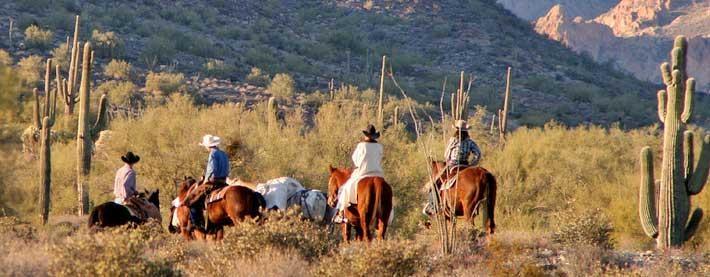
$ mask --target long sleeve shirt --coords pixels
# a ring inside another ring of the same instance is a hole
[[[114,184],[114,194],[117,199],[125,199],[136,194],[136,174],[134,170],[128,165],[123,165],[116,173]]]
[[[456,137],[452,137],[449,141],[446,149],[445,156],[447,165],[477,165],[481,157],[481,153],[480,149],[472,139],[467,138],[461,141]],[[473,156],[471,161],[469,164],[469,156]]]
[[[222,151],[217,148],[211,148],[204,177],[206,181],[212,180],[216,178],[225,178],[229,176],[229,162],[226,153]]]
[[[357,169],[353,172],[352,176],[356,177],[367,176],[378,176],[383,177],[383,170],[381,164],[383,153],[383,148],[381,144],[377,143],[361,142],[356,147],[353,153],[352,158],[354,164]]]

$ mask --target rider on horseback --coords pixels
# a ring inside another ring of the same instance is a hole
[[[208,162],[202,183],[189,195],[184,204],[190,207],[190,224],[187,228],[191,230],[196,227],[200,228],[205,225],[202,210],[205,206],[204,202],[211,191],[227,186],[226,179],[229,174],[229,162],[226,153],[219,149],[218,146],[222,141],[219,137],[208,134],[204,136],[202,141],[199,145],[204,146],[209,152]]]
[[[446,167],[440,171],[436,177],[427,184],[427,189],[431,189],[431,183],[433,180],[435,188],[439,188],[443,177],[449,174],[450,170],[457,168],[457,167],[476,166],[481,158],[481,153],[480,149],[474,141],[470,137],[468,132],[469,126],[464,120],[456,120],[454,127],[455,131],[453,136],[450,138],[445,151]],[[429,201],[426,206],[424,211],[425,215],[433,206],[432,194],[430,193]]]
[[[338,214],[334,217],[333,222],[338,223],[347,223],[343,213],[347,207],[349,207],[351,202],[357,201],[357,192],[357,183],[364,177],[370,177],[374,176],[383,177],[383,172],[381,164],[383,153],[383,146],[376,141],[380,134],[371,123],[363,132],[364,136],[353,153],[352,158],[355,168],[347,182],[342,186],[338,192],[338,200],[337,204]]]
[[[124,166],[117,170],[115,178],[114,187],[115,203],[123,205],[129,198],[134,196],[138,194],[136,186],[136,174],[133,168],[134,164],[140,161],[140,157],[136,155],[132,152],[127,152],[126,155],[122,156],[121,159],[124,163]]]

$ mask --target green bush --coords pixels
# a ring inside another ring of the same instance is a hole
[[[25,43],[28,47],[32,48],[45,49],[51,45],[53,36],[53,32],[49,30],[44,30],[36,25],[31,25],[26,28],[24,33],[25,35]]]
[[[13,60],[9,53],[7,51],[0,49],[0,67],[9,66],[10,66],[13,64]]]
[[[419,272],[426,263],[425,246],[411,241],[389,240],[370,244],[360,243],[355,243],[342,248],[339,253],[325,258],[321,262],[316,270],[317,274],[323,276],[411,276]]]
[[[178,73],[160,72],[161,73],[150,72],[146,77],[145,87],[147,91],[156,94],[163,95],[167,95],[184,90],[184,76],[182,73]]]
[[[601,210],[589,210],[582,212],[566,212],[559,215],[556,221],[558,226],[553,235],[553,240],[558,243],[568,246],[590,245],[608,249],[613,248],[614,244],[611,235],[613,228],[611,224]]]
[[[289,98],[294,96],[295,92],[295,82],[291,76],[284,73],[280,73],[275,75],[270,84],[268,85],[267,90],[275,96],[281,98]]]
[[[157,233],[162,231],[159,226],[152,225],[150,226],[142,226],[136,230],[128,230],[120,228],[108,230],[95,234],[80,234],[69,237],[62,243],[54,245],[51,251],[53,253],[49,268],[49,273],[54,276],[176,276],[180,273],[174,270],[175,266],[170,261],[162,260],[154,260],[145,256],[144,252],[163,240],[169,239]]]
[[[109,97],[111,103],[120,105],[129,106],[137,100],[136,94],[137,92],[136,86],[132,83],[128,81],[120,81],[112,80],[103,83],[96,88],[97,95],[107,94]]]
[[[291,209],[284,212],[277,212],[269,213],[263,223],[247,222],[236,228],[228,229],[222,247],[222,253],[231,253],[245,257],[257,256],[265,248],[269,248],[284,251],[292,251],[299,254],[305,259],[313,261],[327,254],[337,246],[337,241],[334,236],[329,234],[325,225],[321,225],[308,221],[302,220],[300,210]]]
[[[41,77],[45,70],[45,61],[42,57],[34,55],[29,56],[21,59],[18,63],[18,74],[21,80],[26,84],[32,87],[38,85]]]
[[[263,87],[267,86],[271,79],[268,74],[264,73],[261,69],[256,67],[252,67],[249,74],[246,77],[246,82],[247,82],[254,85]]]
[[[117,60],[113,59],[104,68],[104,75],[105,77],[117,80],[131,80],[133,75],[133,66],[129,63],[123,60]]]
[[[213,59],[209,59],[203,66],[203,71],[207,76],[219,78],[229,78],[233,74],[236,69],[234,65],[225,63],[223,60]]]
[[[116,33],[110,31],[106,32],[102,32],[98,30],[92,30],[91,40],[97,55],[104,58],[116,58],[121,56],[124,50],[124,44],[123,40],[118,37]]]
[[[70,60],[71,50],[68,44],[66,43],[62,43],[61,45],[51,51],[52,58],[53,62],[54,65],[59,64],[63,72],[68,72]]]
[[[161,36],[152,36],[146,43],[140,56],[141,60],[149,66],[154,66],[161,63],[168,63],[172,61],[177,52],[176,45],[174,41]]]

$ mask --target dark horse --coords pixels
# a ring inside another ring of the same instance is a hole
[[[126,206],[110,201],[94,207],[90,214],[88,224],[89,228],[94,227],[112,227],[124,225],[130,223],[141,224],[147,221],[147,219],[142,219],[131,214]],[[155,207],[149,207],[151,211],[146,211],[146,218],[152,218],[160,222],[159,206],[160,208],[159,197],[159,190],[155,190],[157,191],[141,193],[138,197],[143,198],[147,195],[148,206],[152,204]]]
[[[392,187],[381,177],[365,177],[359,181],[357,191],[357,204],[349,206],[345,211],[345,216],[348,220],[348,224],[342,224],[342,234],[345,241],[350,240],[351,226],[355,228],[355,239],[363,241],[369,241],[373,239],[369,227],[376,222],[377,236],[378,240],[384,240],[386,231],[388,226],[392,210]],[[351,169],[334,168],[329,166],[330,174],[328,188],[328,203],[334,208],[337,203],[338,199],[338,190],[350,177],[352,173]]]
[[[495,177],[485,169],[481,167],[465,167],[460,170],[456,169],[452,170],[447,174],[442,177],[441,184],[445,184],[449,179],[458,177],[454,186],[448,189],[438,191],[441,200],[450,203],[455,203],[455,216],[462,216],[473,225],[475,216],[479,207],[485,199],[486,209],[486,220],[485,224],[486,230],[489,235],[495,232],[494,210],[495,206],[497,185]],[[440,161],[433,161],[431,165],[432,167],[432,178],[436,178],[439,172],[445,168],[445,163]],[[447,218],[451,215],[447,210]]]
[[[189,214],[189,207],[181,204],[179,207],[171,207],[170,212],[170,217],[169,232],[174,233],[179,232],[186,240],[197,239],[206,239],[208,235],[212,238],[219,240],[224,237],[223,226],[233,226],[244,220],[246,217],[257,218],[261,216],[260,209],[266,206],[262,195],[245,186],[228,186],[223,198],[217,201],[207,204],[207,211],[209,223],[209,228],[206,233],[194,228],[193,232],[188,232]],[[197,186],[197,181],[191,177],[187,177],[179,183],[178,192],[179,203],[183,203],[188,194]]]

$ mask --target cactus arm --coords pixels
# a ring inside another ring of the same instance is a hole
[[[701,143],[699,147],[700,156],[694,171],[688,183],[687,191],[691,195],[695,195],[701,192],[703,188],[707,181],[708,175],[710,172],[710,135],[706,135]]]
[[[93,140],[98,139],[98,135],[101,131],[105,130],[108,124],[108,112],[107,114],[108,106],[108,102],[107,95],[103,94],[100,100],[99,109],[96,122],[95,123],[91,130],[91,135]]]
[[[687,39],[683,36],[677,36],[674,42],[674,47],[671,53],[672,63],[673,67],[672,68],[674,71],[677,70],[685,72],[686,68],[686,56],[688,43],[687,45]]]
[[[685,230],[684,237],[685,241],[689,240],[696,232],[700,224],[699,224],[703,216],[703,212],[702,209],[698,208],[693,212]]]
[[[667,104],[666,102],[667,94],[665,90],[659,90],[657,95],[658,99],[658,112],[659,120],[663,123],[664,123],[667,110]]]
[[[39,130],[41,129],[40,113],[39,96],[38,90],[35,87],[33,90],[33,94],[35,101],[33,108],[33,119],[35,127]]]
[[[51,78],[52,64],[52,59],[47,59],[46,64],[45,72],[44,87],[45,98],[42,117],[48,116],[50,112],[51,102],[50,82]]]
[[[640,162],[641,176],[641,181],[639,193],[639,213],[641,224],[645,233],[650,237],[655,239],[658,235],[658,223],[655,200],[653,170],[653,159],[651,151],[649,147],[644,147],[641,152]]]
[[[693,131],[688,130],[684,132],[683,143],[683,152],[684,174],[684,182],[688,185],[693,175],[694,155],[694,140],[693,142],[694,135]]]
[[[671,84],[672,80],[670,66],[667,62],[663,62],[660,67],[662,79],[663,79],[663,83],[667,85]]]
[[[695,90],[695,82],[694,78],[689,78],[686,82],[686,87],[684,103],[684,110],[681,116],[681,118],[682,122],[687,124],[689,121],[692,115],[693,109],[694,104],[693,97]]]

